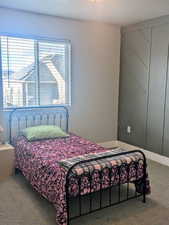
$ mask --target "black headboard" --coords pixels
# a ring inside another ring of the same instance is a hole
[[[9,139],[11,144],[13,137],[17,136],[19,134],[22,129],[33,126],[42,125],[56,125],[60,127],[67,132],[68,132],[68,120],[69,116],[68,109],[64,106],[51,106],[43,107],[45,106],[41,106],[37,107],[34,107],[16,108],[11,111],[9,118]]]

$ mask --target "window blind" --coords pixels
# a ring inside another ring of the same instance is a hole
[[[20,38],[9,37],[5,36],[1,36],[0,38],[2,70],[3,99],[3,107],[22,107],[40,105],[66,104],[70,104],[70,50],[69,43],[65,42],[54,42],[37,40]]]

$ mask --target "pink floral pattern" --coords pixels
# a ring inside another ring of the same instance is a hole
[[[106,151],[108,150],[96,144],[82,138],[78,136],[72,134],[67,138],[51,139],[47,140],[39,141],[28,142],[25,137],[21,136],[17,138],[14,142],[16,149],[16,168],[20,169],[25,177],[29,181],[36,191],[38,191],[41,195],[47,199],[55,206],[56,210],[56,220],[58,225],[67,225],[67,217],[66,194],[65,188],[66,178],[66,170],[59,165],[58,161],[69,158],[91,153],[97,153]],[[70,179],[69,194],[75,197],[79,192],[79,188],[77,178],[71,175]],[[100,190],[100,184],[99,175],[97,171],[93,173],[92,186],[92,191]],[[85,194],[89,192],[90,188],[88,177],[84,175],[82,182],[80,193]],[[105,176],[103,176],[102,185],[106,188],[110,184],[107,169],[105,168],[104,172]],[[136,180],[136,171],[132,168],[130,168],[130,178],[131,182]],[[120,178],[122,183],[126,183],[126,173],[125,168]],[[115,175],[112,179],[111,184],[117,184],[119,180],[119,177]],[[143,175],[143,171],[140,163],[140,169],[137,176],[142,177]],[[115,168],[112,168],[112,172],[116,173]],[[140,186],[141,188],[142,182],[138,186],[138,191]],[[147,186],[149,193],[149,182]]]

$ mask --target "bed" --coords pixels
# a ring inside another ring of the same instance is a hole
[[[34,107],[23,109],[17,109],[13,110],[10,116],[10,139],[16,150],[16,168],[20,170],[25,177],[37,192],[53,204],[56,210],[56,221],[58,225],[69,225],[71,220],[76,218],[119,203],[143,196],[143,202],[146,202],[146,194],[150,194],[150,188],[147,170],[146,158],[143,152],[139,150],[131,151],[130,152],[123,149],[108,150],[94,143],[71,133],[69,137],[29,142],[24,136],[19,135],[21,130],[26,127],[35,126],[41,124],[51,124],[59,126],[66,131],[68,131],[68,111],[66,107],[58,106],[52,106],[50,107]],[[77,213],[71,217],[71,202],[76,198]],[[82,208],[84,196],[88,196],[88,210],[84,212]],[[93,197],[96,192],[99,199],[98,207],[94,207],[94,201]],[[108,198],[107,205],[103,204],[104,190],[107,190]],[[115,203],[113,200],[112,191],[115,186],[117,190]],[[130,195],[130,184],[134,185],[134,191]]]

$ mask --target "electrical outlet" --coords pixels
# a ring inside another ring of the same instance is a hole
[[[127,126],[127,133],[130,134],[131,134],[131,126]]]

